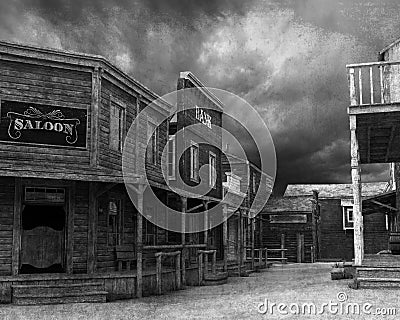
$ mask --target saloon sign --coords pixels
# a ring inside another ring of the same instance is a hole
[[[0,139],[4,141],[50,145],[72,147],[86,147],[86,110],[70,108],[28,104],[18,102],[2,101],[1,108]]]

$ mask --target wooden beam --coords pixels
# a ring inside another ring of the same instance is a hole
[[[204,207],[204,204],[199,204],[201,205],[198,205],[187,210],[187,213],[189,213],[199,208]]]
[[[13,232],[13,236],[12,259],[12,275],[17,275],[19,272],[20,255],[21,239],[21,220],[22,198],[22,189],[21,178],[15,178],[14,195],[14,201]]]
[[[371,143],[370,139],[371,135],[371,126],[368,126],[367,133],[367,163],[370,163],[371,147]]]
[[[387,146],[387,150],[385,158],[385,162],[388,162],[389,157],[390,153],[390,152],[394,138],[395,134],[396,127],[394,124],[391,128],[391,131],[389,140]]]
[[[387,205],[375,200],[370,200],[371,202],[383,207],[393,211],[398,211],[397,208],[393,207],[389,205]]]
[[[87,261],[87,265],[88,273],[91,274],[95,272],[96,268],[96,256],[97,234],[97,220],[98,216],[97,211],[97,199],[95,195],[97,188],[97,184],[94,182],[89,182],[89,201],[88,206],[89,204],[88,228],[88,246]]]
[[[228,206],[227,204],[223,204],[223,251],[224,267],[224,271],[227,272],[228,270],[227,264],[228,256]]]
[[[101,69],[95,66],[92,76],[92,93],[91,116],[91,134],[90,157],[90,167],[97,167],[98,163],[98,153],[99,147],[98,149],[99,135],[99,116],[101,88]]]
[[[137,203],[138,207],[136,213],[136,251],[137,261],[136,294],[138,298],[142,297],[143,293],[143,235],[143,215],[142,217],[143,209],[143,195],[145,187],[138,186],[137,191]]]
[[[354,241],[355,263],[356,266],[361,266],[363,258],[364,252],[363,226],[362,213],[361,185],[361,179],[360,160],[359,147],[356,132],[356,116],[350,116],[351,150],[351,169],[353,192],[353,201],[354,229]]]
[[[74,229],[74,222],[75,210],[76,182],[72,181],[70,186],[68,190],[68,194],[67,215],[67,226],[66,261],[66,274],[73,274],[73,251]]]
[[[183,248],[182,247],[181,264],[181,272],[182,278],[181,282],[184,287],[186,284],[186,267],[185,263],[186,255],[186,250],[185,246],[186,238],[186,218],[187,202],[187,198],[185,197],[181,197],[182,203],[182,209],[181,207],[182,215],[182,226],[181,240]]]

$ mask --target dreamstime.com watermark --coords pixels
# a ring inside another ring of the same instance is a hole
[[[318,304],[312,303],[292,303],[288,304],[284,303],[278,303],[272,302],[267,299],[257,305],[257,309],[258,313],[268,315],[320,315],[324,314],[341,315],[381,315],[385,316],[392,315],[396,315],[398,312],[397,308],[383,308],[375,307],[370,303],[366,302],[364,303],[350,302],[346,293],[342,292],[338,292],[336,301],[331,300],[325,303]]]

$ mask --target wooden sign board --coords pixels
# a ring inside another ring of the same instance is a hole
[[[1,100],[0,120],[0,141],[25,144],[46,145],[73,148],[86,148],[87,132],[87,110],[74,108],[45,105]]]
[[[292,223],[307,223],[307,215],[305,214],[279,214],[275,215],[270,215],[270,223],[272,224],[285,223],[285,224]]]

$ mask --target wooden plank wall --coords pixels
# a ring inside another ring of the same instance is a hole
[[[280,248],[281,244],[281,235],[285,233],[285,248],[288,249],[285,255],[289,262],[297,262],[297,234],[299,233],[304,235],[305,257],[305,262],[311,262],[311,247],[313,243],[312,233],[311,218],[311,213],[307,213],[307,224],[291,223],[272,224],[265,220],[263,222],[263,247],[266,247],[270,249],[276,249]],[[266,219],[267,215],[263,214],[263,218]],[[278,257],[278,254],[274,255],[274,256]]]
[[[133,251],[135,248],[135,234],[136,210],[123,187],[120,185],[115,187],[105,194],[99,199],[99,208],[102,208],[102,212],[98,216],[97,243],[97,271],[100,272],[115,271],[117,267],[117,263],[116,259],[114,246],[109,246],[107,242],[108,221],[107,220],[108,201],[112,196],[121,197],[124,205],[123,212],[123,234],[121,238],[121,245],[127,245],[131,246]],[[134,267],[132,264],[131,268]]]
[[[60,106],[75,108],[84,108],[88,109],[88,119],[90,119],[91,91],[91,72],[78,71],[46,66],[40,66],[32,64],[8,61],[2,60],[0,64],[0,99],[5,100]],[[7,161],[12,164],[15,160],[29,168],[37,165],[41,166],[43,161],[45,161],[55,167],[60,168],[82,167],[88,165],[89,161],[89,151],[85,150],[56,148],[50,148],[29,146],[0,144],[0,157],[5,167]],[[88,146],[90,142],[90,121],[88,127]]]
[[[74,235],[73,258],[73,273],[83,273],[87,272],[87,257],[88,235],[88,215],[89,209],[88,205],[89,197],[89,183],[85,182],[76,182],[76,204],[74,222]]]
[[[216,188],[211,190],[207,195],[213,197],[218,198],[222,197],[222,146],[222,111],[215,106],[200,90],[196,89],[189,79],[178,79],[178,90],[182,88],[192,88],[178,94],[178,111],[185,111],[177,114],[178,131],[185,127],[191,126],[185,130],[185,144],[189,147],[191,139],[195,142],[200,140],[205,143],[210,142],[209,146],[204,144],[199,146],[199,166],[209,163],[209,151],[213,152],[216,156],[216,170],[217,175]],[[184,153],[185,163],[182,160],[179,164],[179,169],[183,176],[183,180],[189,185],[197,184],[190,180],[190,165],[186,165],[190,163],[190,152],[189,150]],[[201,108],[212,117],[212,121],[211,130],[207,125],[202,125],[196,118],[196,114],[195,105]],[[192,126],[194,124],[201,124],[195,127]]]
[[[13,223],[14,201],[14,178],[0,178],[0,200],[1,198],[0,207],[0,275],[11,275],[12,257],[13,231]]]
[[[109,146],[110,130],[110,106],[112,101],[118,105],[121,103],[126,107],[126,116],[125,135],[136,115],[136,97],[130,94],[108,80],[104,79],[102,81],[101,96],[101,104],[99,116],[99,166],[117,171],[121,171],[121,152],[112,150]]]
[[[340,200],[336,199],[320,200],[321,206],[320,235],[321,248],[320,249],[320,258],[330,260],[339,260],[343,259],[350,262],[354,257],[354,231],[351,229],[343,230],[343,213]],[[388,232],[386,228],[385,218],[383,214],[372,214],[364,217],[364,237],[365,253],[375,253],[388,248]]]

